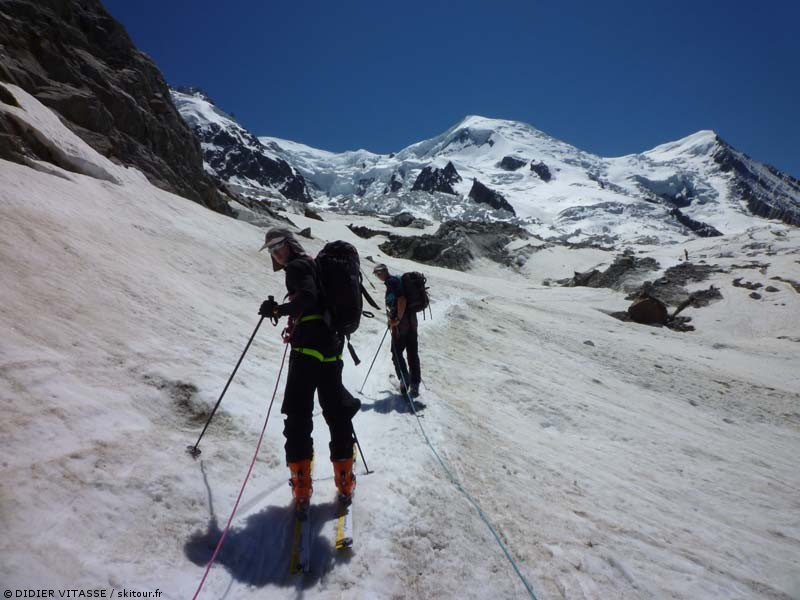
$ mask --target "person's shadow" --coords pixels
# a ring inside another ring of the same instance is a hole
[[[362,401],[361,408],[362,411],[368,411],[372,410],[381,414],[387,414],[392,412],[396,412],[402,414],[414,414],[408,399],[403,395],[391,390],[383,390],[378,393],[383,394],[382,398],[376,399],[370,404],[366,403]],[[418,412],[426,408],[425,404],[418,400],[414,399],[414,409]]]
[[[300,575],[291,575],[289,571],[294,525],[293,506],[269,506],[260,512],[249,515],[242,527],[231,527],[215,560],[215,565],[224,566],[234,580],[252,586],[261,587],[271,584],[284,587],[296,587],[307,588],[314,585],[339,562],[348,562],[352,555],[351,551],[336,551],[331,541],[322,534],[323,527],[332,527],[331,522],[337,518],[338,503],[334,500],[325,504],[312,504],[310,516],[311,520],[311,572]],[[210,519],[205,530],[198,530],[191,534],[184,546],[184,553],[190,561],[199,566],[206,566],[211,559],[222,534],[214,512],[210,487],[203,469],[203,475],[209,494]]]

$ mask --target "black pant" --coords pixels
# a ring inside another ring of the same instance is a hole
[[[420,360],[418,350],[418,332],[416,327],[401,328],[392,331],[392,357],[397,376],[401,382],[408,386],[417,385],[421,382]],[[403,355],[404,351],[407,353],[408,363],[408,369]]]
[[[291,351],[287,380],[281,412],[286,416],[284,425],[285,449],[287,463],[313,458],[313,441],[312,436],[313,424],[314,392],[317,391],[323,414],[330,431],[331,440],[329,447],[331,460],[353,457],[354,436],[351,418],[360,410],[360,401],[353,397],[342,385],[342,374],[343,364],[341,360],[323,362],[312,356]]]

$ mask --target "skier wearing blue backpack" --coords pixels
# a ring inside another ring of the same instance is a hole
[[[386,286],[385,302],[388,314],[388,325],[391,329],[392,337],[392,357],[396,373],[401,385],[401,394],[405,396],[407,392],[414,398],[419,397],[419,387],[421,380],[421,373],[418,346],[418,322],[416,312],[416,306],[412,306],[403,282],[406,276],[398,277],[390,274],[388,268],[385,264],[377,264],[372,271]],[[408,358],[408,366],[403,356],[404,351]]]

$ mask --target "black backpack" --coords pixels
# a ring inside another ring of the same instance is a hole
[[[406,311],[418,312],[423,311],[429,307],[430,300],[429,297],[426,277],[421,272],[407,272],[402,275],[401,281],[405,297],[407,302],[406,307]]]
[[[333,241],[325,245],[315,258],[320,285],[323,295],[330,327],[347,338],[348,349],[356,365],[360,362],[349,340],[351,334],[358,329],[362,314],[369,317],[375,316],[363,309],[362,295],[376,309],[381,310],[363,287],[358,250],[351,244],[344,241]]]

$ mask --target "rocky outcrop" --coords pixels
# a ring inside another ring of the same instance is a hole
[[[541,162],[532,161],[530,166],[531,170],[539,176],[544,182],[548,182],[552,179],[552,175],[549,168],[545,163]]]
[[[509,171],[514,171],[524,166],[527,162],[527,160],[519,158],[512,156],[505,156],[500,162],[498,166],[502,169]]]
[[[171,96],[182,118],[200,141],[207,170],[221,180],[241,187],[243,193],[250,193],[249,188],[257,193],[260,188],[274,189],[288,199],[306,203],[312,201],[305,179],[284,160],[274,155],[251,133],[235,121],[234,117],[225,113],[200,89],[188,87],[181,87],[171,91]],[[205,104],[206,110],[216,112],[220,118],[217,122],[198,119],[195,106],[199,99]]]
[[[724,235],[711,225],[696,220],[683,213],[678,207],[671,209],[670,214],[678,220],[683,225],[694,232],[700,237],[714,237]]]
[[[374,183],[375,179],[374,177],[365,178],[359,179],[355,190],[355,194],[360,197],[363,197],[366,193],[370,186]]]
[[[365,239],[369,239],[376,236],[381,235],[389,236],[392,235],[388,232],[379,230],[375,230],[365,226],[361,226],[352,224],[349,224],[347,227],[356,235],[361,238]]]
[[[499,192],[492,190],[474,178],[472,187],[468,197],[478,203],[486,204],[497,210],[505,210],[514,215],[516,214],[513,208],[503,196]]]
[[[114,161],[140,169],[154,185],[181,195],[222,213],[230,214],[231,210],[211,179],[204,171],[200,145],[186,126],[172,103],[166,82],[153,61],[135,48],[123,27],[111,17],[98,0],[6,0],[0,4],[0,79],[18,85],[60,115],[65,124],[97,151]],[[13,126],[0,118],[0,135],[23,153],[27,144],[16,135]]]
[[[383,219],[382,221],[387,224],[396,227],[409,227],[422,229],[431,223],[429,221],[415,217],[411,212],[402,212],[392,216],[388,219]]]
[[[562,282],[566,285],[572,287],[580,286],[587,287],[619,289],[623,289],[630,280],[639,278],[648,271],[653,271],[659,268],[658,262],[651,257],[639,258],[631,254],[623,254],[616,257],[613,263],[603,272],[596,269],[584,272],[575,272],[573,278]]]
[[[659,278],[652,281],[646,281],[638,288],[628,295],[628,299],[633,299],[644,294],[656,297],[668,305],[680,305],[684,303],[690,298],[693,305],[697,306],[701,305],[701,300],[707,302],[722,296],[713,291],[705,294],[696,293],[690,294],[686,288],[687,284],[705,281],[714,273],[724,273],[723,269],[715,265],[696,264],[687,261],[669,268]]]
[[[764,166],[759,173],[759,166],[755,165],[748,156],[734,150],[717,136],[717,147],[712,156],[722,171],[733,175],[732,187],[735,193],[744,199],[750,212],[757,216],[780,220],[788,224],[800,226],[800,181],[769,166]]]
[[[403,183],[402,178],[398,177],[397,173],[393,173],[391,177],[390,181],[384,193],[394,193],[398,191],[403,188]]]
[[[453,195],[457,194],[452,185],[463,180],[451,162],[448,162],[444,169],[437,169],[430,166],[425,167],[418,176],[413,185],[410,191],[440,192]]]
[[[507,266],[512,266],[517,258],[506,250],[506,246],[513,240],[530,238],[530,234],[524,229],[516,225],[504,223],[450,221],[442,224],[435,234],[418,236],[398,236],[390,235],[390,239],[379,246],[380,250],[390,256],[405,258],[428,264],[461,270],[466,270],[474,259],[484,257]]]
[[[663,324],[667,321],[668,313],[666,306],[662,301],[648,294],[644,293],[637,298],[627,309],[628,315],[632,321],[643,324]]]

